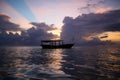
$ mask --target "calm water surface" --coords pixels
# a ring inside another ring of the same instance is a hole
[[[39,47],[0,47],[0,80],[120,80],[120,50],[119,46],[113,45],[108,45],[110,46],[103,45],[105,46],[89,46],[79,47],[75,47],[71,49],[42,49]]]

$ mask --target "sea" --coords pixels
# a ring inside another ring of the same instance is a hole
[[[39,46],[14,46],[12,47],[8,46],[4,46],[0,47],[0,80],[120,80],[120,45],[95,45],[91,46],[86,46],[74,47],[70,49],[43,49]]]

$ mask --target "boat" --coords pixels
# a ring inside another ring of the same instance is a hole
[[[41,40],[41,45],[43,49],[50,49],[63,48],[68,48],[66,49],[71,48],[73,47],[71,46],[75,45],[73,43],[69,44],[64,44],[63,40]]]

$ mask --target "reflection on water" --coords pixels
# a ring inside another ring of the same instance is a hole
[[[60,53],[62,53],[62,50],[58,49],[54,50],[49,53],[49,52],[45,54],[47,54],[46,57],[47,62],[46,60],[46,66],[52,69],[57,70],[57,72],[63,73],[64,72],[60,70],[62,66],[61,62],[64,61],[62,59],[62,55],[64,55]]]
[[[0,80],[120,80],[120,51],[119,46],[115,46],[111,45],[109,46],[105,45],[107,46],[92,46],[77,47],[70,49],[42,49],[39,47],[0,47]]]
[[[105,76],[111,79],[116,80],[120,79],[119,75],[120,77],[120,51],[119,47],[109,46],[110,47],[107,46],[106,50],[105,50],[100,54],[99,61],[100,59],[99,64],[101,66],[99,66],[102,71],[101,70],[101,75],[104,76]]]
[[[69,80],[73,80],[68,77],[72,77],[71,76],[64,73],[65,72],[61,70],[62,66],[62,64],[61,63],[65,60],[62,60],[62,56],[65,56],[62,53],[63,50],[61,49],[42,49],[39,47],[1,47],[0,50],[0,52],[2,52],[0,55],[0,80],[2,79],[4,80],[4,79],[8,80],[6,79],[13,80],[17,80],[18,78],[24,80],[22,79],[28,80],[28,79],[32,80],[37,79],[43,80],[45,79],[49,80],[53,80],[53,78],[57,80],[61,79],[64,80],[68,79]]]

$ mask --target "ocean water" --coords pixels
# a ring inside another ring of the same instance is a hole
[[[101,45],[97,46],[88,46],[74,47],[71,49],[41,49],[41,47],[17,47],[0,47],[0,80],[120,80],[120,46],[116,45]]]

